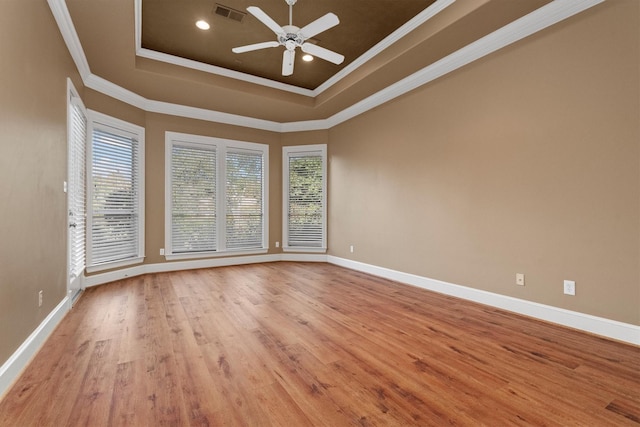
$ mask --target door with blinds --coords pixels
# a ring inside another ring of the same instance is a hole
[[[82,290],[85,265],[86,206],[85,188],[86,166],[86,155],[87,117],[85,108],[81,100],[74,90],[70,87],[68,103],[68,175],[67,184],[68,218],[68,296],[72,304],[76,300]]]

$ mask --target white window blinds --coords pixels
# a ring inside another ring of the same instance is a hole
[[[88,260],[90,266],[102,266],[125,260],[138,260],[142,257],[143,239],[143,200],[141,144],[139,135],[120,128],[94,122],[92,125],[90,167],[90,226],[88,230],[89,255]],[[109,118],[103,121],[110,122]]]
[[[165,221],[165,254],[168,259],[203,257],[232,252],[237,253],[257,253],[266,251],[267,233],[266,195],[267,183],[268,145],[171,132],[167,132],[165,142],[166,164],[166,190],[165,209],[168,214]]]
[[[188,253],[208,251],[213,251],[217,250],[216,183],[216,151],[214,146],[190,144],[178,144],[172,146],[171,159],[171,237],[173,253]]]
[[[284,147],[284,172],[283,181],[285,185],[284,198],[284,248],[291,250],[326,250],[326,146],[306,146]]]
[[[72,97],[70,102],[69,153],[69,185],[68,199],[69,219],[69,278],[72,280],[81,276],[85,267],[85,252],[86,206],[85,201],[86,151],[87,119],[83,108],[78,98]]]
[[[226,154],[226,245],[227,249],[240,249],[263,248],[263,156],[261,152],[239,152],[231,151]]]

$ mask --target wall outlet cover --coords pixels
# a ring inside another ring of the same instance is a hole
[[[575,295],[575,281],[568,280],[564,280],[564,294],[569,295]]]

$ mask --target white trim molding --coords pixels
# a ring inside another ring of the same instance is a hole
[[[354,117],[381,105],[487,55],[601,3],[606,0],[555,0],[428,66],[384,89],[350,106],[328,118],[315,120],[283,123],[198,108],[148,99],[91,73],[88,63],[64,0],[47,0],[65,42],[86,86],[99,92],[149,112],[153,112],[220,123],[240,126],[283,133],[329,129]],[[400,28],[407,33],[451,4],[452,0],[439,0],[416,17],[416,21],[412,20]],[[370,53],[373,58],[384,45],[377,45],[353,63],[354,69],[361,65],[358,61],[367,62],[366,55]],[[353,70],[346,68],[336,75],[337,81]],[[336,82],[331,79],[316,90],[324,90]],[[391,44],[398,40],[391,39],[385,42]],[[136,33],[136,46],[140,36]]]
[[[327,256],[327,262],[333,264],[435,292],[475,302],[575,329],[640,346],[640,326],[625,323],[529,301],[450,283],[412,274],[402,272],[334,256]]]
[[[279,253],[277,254],[271,254],[244,256],[230,256],[222,258],[194,259],[196,260],[167,262],[142,265],[89,276],[86,277],[84,283],[86,287],[91,287],[100,285],[127,278],[148,274],[208,268],[275,262],[283,261],[294,262],[327,262],[327,255],[323,254],[289,253]]]
[[[85,278],[85,286],[88,287],[96,286],[127,278],[148,274],[208,268],[275,262],[283,261],[298,262],[327,262],[327,256],[323,254],[289,254],[271,254],[247,256],[231,256],[223,258],[214,258],[171,262],[146,264],[130,268],[99,274],[92,275]]]
[[[84,82],[91,73],[90,68],[68,10],[65,0],[48,0],[48,3],[58,27],[81,77]]]
[[[0,368],[0,399],[4,396],[42,346],[58,324],[59,324],[71,307],[71,301],[66,296],[49,314]]]

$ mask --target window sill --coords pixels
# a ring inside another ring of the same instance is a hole
[[[319,248],[299,247],[284,247],[282,248],[283,252],[288,252],[307,253],[326,253],[327,249],[328,248]]]
[[[123,267],[135,264],[139,264],[143,262],[145,257],[145,256],[133,258],[101,264],[86,267],[86,272],[91,273],[112,269]]]
[[[265,254],[269,251],[265,248],[263,249],[257,249],[237,251],[230,250],[226,251],[214,252],[197,252],[191,253],[169,254],[165,255],[165,259],[168,261],[181,260],[194,259],[224,257],[233,256],[254,255]]]

